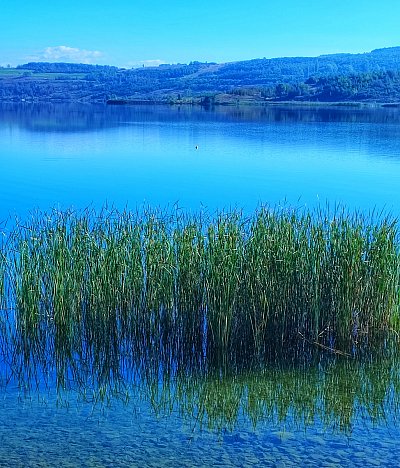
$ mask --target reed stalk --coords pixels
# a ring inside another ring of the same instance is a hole
[[[301,350],[305,341],[348,352],[354,347],[399,328],[399,242],[397,221],[388,217],[373,217],[338,209],[311,211],[263,207],[247,218],[237,211],[206,218],[151,210],[141,213],[111,211],[57,212],[36,215],[23,225],[18,224],[0,249],[0,280],[1,308],[7,303],[14,308],[17,326],[33,336],[51,332],[72,348],[77,336],[84,335],[88,347],[100,333],[110,352],[118,347],[118,341],[128,339],[134,343],[135,352],[162,352],[202,358],[206,356],[220,361],[261,357],[277,349]]]

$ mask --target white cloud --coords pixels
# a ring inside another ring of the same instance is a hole
[[[48,47],[41,51],[37,54],[28,58],[31,61],[65,62],[69,62],[89,64],[96,63],[103,57],[103,53],[99,51],[94,51],[70,47],[69,46],[61,45],[62,46]]]

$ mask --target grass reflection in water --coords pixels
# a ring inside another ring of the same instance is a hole
[[[317,420],[329,429],[350,432],[356,420],[382,421],[397,418],[399,387],[398,365],[388,343],[396,341],[398,321],[398,280],[399,262],[397,226],[394,220],[381,217],[375,219],[338,210],[334,213],[261,208],[249,219],[237,212],[208,216],[188,216],[179,212],[58,212],[39,214],[4,237],[0,257],[0,275],[2,319],[2,383],[13,382],[31,393],[37,388],[56,387],[60,397],[71,391],[84,400],[104,403],[116,398],[126,401],[138,399],[148,402],[156,415],[180,414],[194,429],[205,427],[218,431],[231,430],[245,420],[255,427],[263,420],[279,425],[311,426]]]

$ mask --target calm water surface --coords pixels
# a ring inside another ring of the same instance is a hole
[[[7,323],[3,310],[0,376],[0,466],[276,466],[399,466],[399,360],[392,357],[361,360],[343,357],[320,356],[303,363],[275,363],[263,370],[200,369],[163,362],[129,362],[130,353],[120,349],[109,363],[103,337],[99,337],[93,356],[83,356],[69,343],[40,341],[36,336],[6,336]],[[190,211],[239,207],[249,212],[261,203],[277,204],[287,200],[290,204],[313,206],[339,203],[362,210],[383,209],[400,215],[400,117],[397,109],[219,109],[215,111],[192,108],[115,107],[72,105],[4,105],[0,105],[0,220],[16,216],[23,218],[34,209],[102,207],[106,202],[119,208],[176,204]]]
[[[206,207],[211,210],[236,206],[249,210],[261,203],[276,204],[286,199],[292,204],[309,205],[342,203],[353,208],[369,209],[376,207],[398,212],[400,197],[400,118],[398,109],[353,110],[317,109],[223,109],[209,111],[197,108],[109,107],[60,105],[56,106],[4,105],[0,108],[0,172],[1,217],[10,213],[22,216],[33,208],[103,206],[105,201],[118,207],[152,205],[162,206],[177,203],[183,208],[196,211]]]

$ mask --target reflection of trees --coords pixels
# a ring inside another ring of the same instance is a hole
[[[166,106],[115,106],[72,104],[23,104],[1,103],[0,124],[11,124],[36,132],[71,132],[90,131],[133,124],[156,122],[186,122],[189,118],[193,123],[200,122],[257,122],[261,123],[288,122],[320,122],[399,123],[399,115],[396,109],[377,109],[349,108],[309,107],[261,106],[235,107],[223,106],[209,110],[193,106],[170,107]]]

